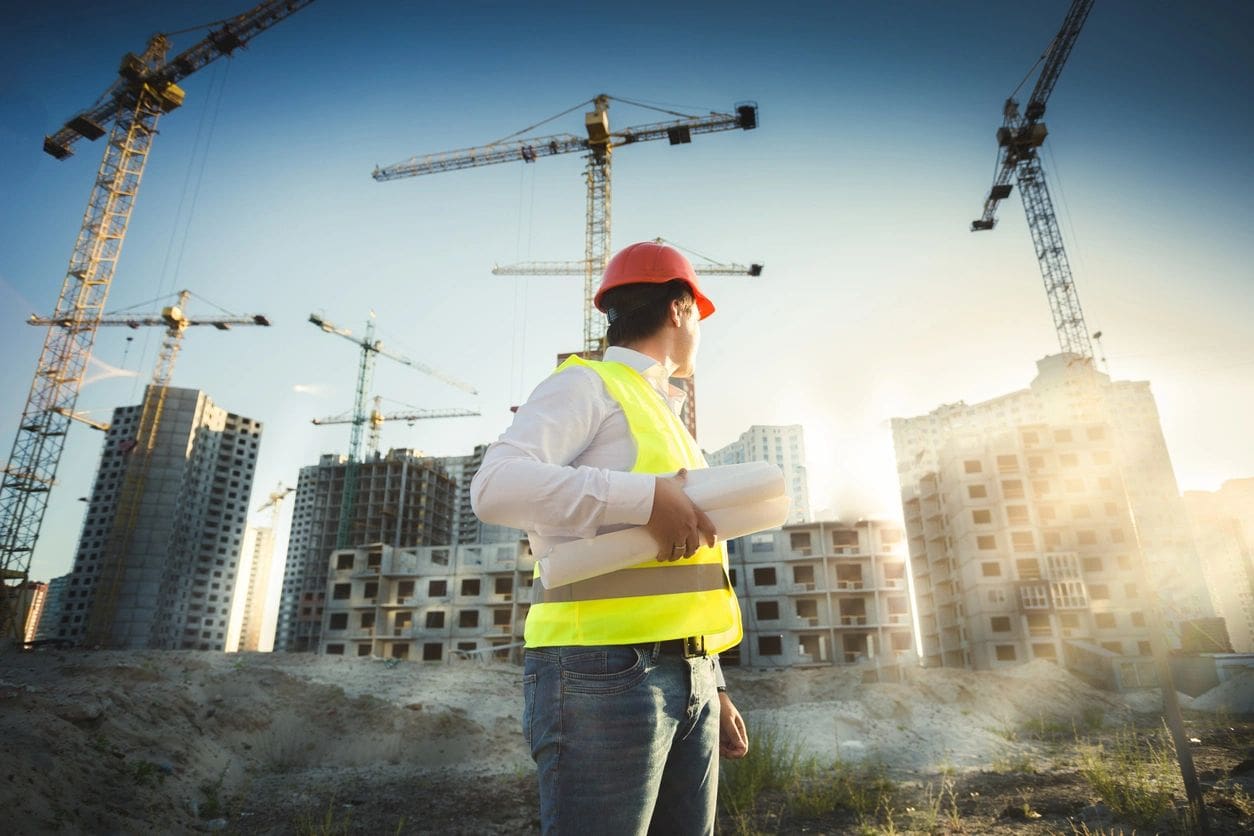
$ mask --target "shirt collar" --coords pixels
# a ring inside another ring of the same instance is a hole
[[[675,413],[679,413],[686,399],[686,393],[681,389],[670,384],[665,366],[653,358],[640,352],[620,346],[609,346],[604,353],[603,359],[608,362],[617,362],[628,366],[638,372],[667,402]]]

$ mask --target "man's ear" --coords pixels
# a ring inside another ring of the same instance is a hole
[[[684,305],[684,300],[680,298],[670,301],[670,323],[676,327],[680,327],[683,319]]]

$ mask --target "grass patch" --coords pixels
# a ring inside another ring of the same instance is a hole
[[[1148,828],[1174,808],[1174,801],[1180,788],[1180,778],[1175,766],[1174,751],[1168,739],[1160,732],[1141,741],[1130,730],[1117,733],[1110,747],[1100,745],[1087,747],[1080,754],[1080,774],[1117,816],[1139,826]]]
[[[884,817],[890,832],[895,832],[892,822],[892,800],[896,787],[882,764],[856,765],[838,761],[828,766],[802,753],[798,744],[774,726],[751,729],[749,755],[741,760],[721,763],[719,801],[735,832],[741,834],[772,832],[779,827],[785,816],[803,819],[823,819],[841,812],[853,813],[863,832],[881,832],[873,823]]]

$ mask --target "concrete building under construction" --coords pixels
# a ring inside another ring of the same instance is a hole
[[[169,387],[166,394],[154,447],[148,457],[137,510],[123,554],[108,555],[114,527],[122,524],[117,511],[120,492],[131,468],[146,466],[136,451],[135,436],[144,404],[116,409],[107,433],[79,544],[54,636],[80,642],[87,639],[89,619],[97,607],[103,643],[115,648],[223,650],[262,429],[261,423],[218,407],[203,391]],[[98,583],[106,560],[120,560],[116,586],[107,590]],[[158,390],[148,386],[144,398],[153,399]]]
[[[471,455],[440,457],[436,459],[439,464],[457,484],[453,511],[451,544],[474,544],[516,542],[525,538],[525,533],[518,529],[483,522],[474,513],[470,496],[470,483],[481,466],[488,445],[476,445]]]
[[[853,523],[815,521],[762,532],[728,542],[731,579],[740,601],[745,637],[738,649],[725,655],[724,663],[758,667],[834,665],[865,663],[879,667],[904,663],[916,659],[903,530],[895,523],[865,520]]]
[[[1187,491],[1183,497],[1191,522],[1203,569],[1218,615],[1224,619],[1232,648],[1238,653],[1254,653],[1254,478],[1227,480],[1217,492]]]
[[[321,626],[320,652],[332,655],[369,656],[437,662],[456,656],[480,656],[501,654],[497,658],[520,658],[524,622],[530,603],[534,560],[524,542],[492,544],[399,548],[378,544],[333,551],[328,567],[328,593]]]
[[[920,626],[923,664],[989,669],[1041,658],[1057,660],[1092,678],[1121,688],[1152,680],[1147,612],[1157,597],[1174,629],[1188,620],[1211,615],[1210,598],[1196,568],[1196,555],[1148,383],[1113,381],[1076,355],[1044,357],[1030,388],[982,403],[945,405],[922,417],[892,420]]]
[[[328,581],[328,558],[338,544],[347,461],[343,455],[323,455],[318,465],[302,468],[296,488],[274,647],[276,651],[313,652],[320,648]],[[347,528],[347,543],[385,543],[393,548],[427,545],[444,545],[450,543],[457,484],[434,459],[423,457],[410,449],[395,449],[357,464],[352,519]]]

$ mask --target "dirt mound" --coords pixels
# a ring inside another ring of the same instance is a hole
[[[1254,669],[1244,671],[1230,678],[1224,682],[1194,699],[1189,707],[1195,710],[1218,713],[1239,714],[1254,714]]]

